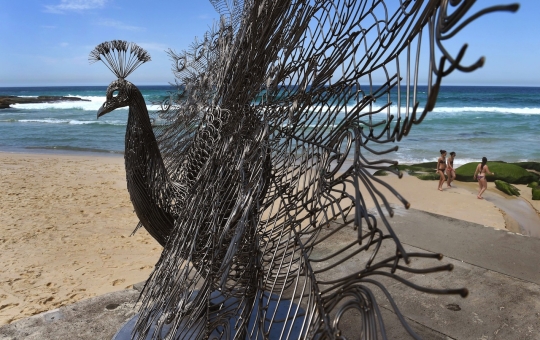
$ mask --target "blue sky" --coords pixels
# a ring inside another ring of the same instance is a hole
[[[218,16],[209,1],[199,0],[165,0],[157,2],[137,0],[0,0],[0,86],[108,85],[115,77],[101,64],[88,64],[88,54],[98,44],[106,40],[119,39],[135,42],[149,51],[153,61],[143,65],[129,78],[133,82],[140,85],[165,85],[174,80],[169,58],[165,51],[169,48],[178,51],[186,49],[196,36],[201,37]],[[485,67],[471,74],[456,73],[445,79],[444,84],[465,85],[511,85],[540,86],[540,18],[540,0],[522,1],[518,13],[496,13],[479,19],[456,37],[452,44],[470,43],[466,60],[471,62],[483,55],[487,57]],[[487,0],[480,0],[474,8],[510,2]]]

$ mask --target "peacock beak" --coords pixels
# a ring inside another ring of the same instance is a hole
[[[111,111],[110,109],[106,107],[106,103],[104,103],[98,110],[97,115],[97,119],[102,116]]]

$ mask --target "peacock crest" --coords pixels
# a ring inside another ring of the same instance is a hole
[[[100,44],[90,53],[89,58],[90,63],[94,63],[98,61],[102,61],[118,78],[124,79],[142,64],[151,60],[149,53],[141,47],[136,44],[121,40],[112,40]]]

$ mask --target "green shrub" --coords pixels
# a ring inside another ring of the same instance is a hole
[[[487,180],[490,181],[501,180],[513,184],[526,184],[535,180],[537,177],[523,168],[511,163],[495,162],[488,162],[487,164],[490,170],[496,174],[494,176],[490,175],[487,176]],[[456,169],[456,181],[473,182],[476,180],[473,177],[474,173],[479,162],[471,162],[461,166]]]
[[[535,200],[540,200],[540,185],[539,187],[533,188],[532,189],[532,199]]]
[[[508,183],[501,180],[496,180],[494,181],[497,188],[498,189],[503,192],[511,196],[513,195],[517,196],[521,196],[520,195],[519,189],[512,185]]]
[[[388,174],[388,172],[384,170],[380,169],[382,170],[378,170],[372,175],[377,176],[387,176]]]
[[[540,185],[539,184],[538,182],[537,182],[532,182],[527,185],[527,186],[531,188],[535,188]]]

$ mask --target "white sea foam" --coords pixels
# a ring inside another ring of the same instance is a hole
[[[69,101],[50,103],[23,104],[13,104],[12,107],[17,109],[24,110],[57,110],[64,109],[80,110],[97,111],[101,106],[105,100],[105,97],[95,96],[79,97],[89,101]]]
[[[13,104],[11,107],[22,110],[65,110],[70,109],[74,110],[97,111],[104,102],[106,98],[103,96],[80,96],[80,98],[89,101],[70,101],[51,103],[27,104]],[[533,115],[540,114],[540,107],[488,107],[465,106],[461,107],[435,107],[433,113],[465,114],[476,113],[493,113]],[[320,111],[324,112],[329,109],[334,110],[336,106],[330,105],[314,105],[309,108],[311,112],[316,113]],[[160,110],[160,106],[151,104],[146,106],[149,111],[156,111]],[[397,115],[397,106],[392,104],[389,108],[391,114]],[[381,109],[382,105],[372,105],[371,111],[377,111]],[[354,105],[347,105],[345,109],[349,112],[354,109]],[[406,111],[406,107],[402,106],[400,112],[403,116]],[[388,109],[386,108],[377,115],[386,115]],[[342,108],[341,113],[346,111]],[[362,111],[366,112],[369,110],[365,109]],[[413,108],[409,108],[410,113]],[[421,106],[418,110],[422,110]]]
[[[491,113],[514,114],[522,114],[529,115],[540,114],[540,108],[526,108],[504,107],[474,107],[435,107],[432,113],[445,113],[458,114],[462,113],[466,114],[475,113]],[[397,106],[390,106],[390,114],[397,114]],[[406,111],[406,107],[401,107],[401,114],[404,114]],[[380,107],[376,108],[374,106],[373,111],[380,109]],[[412,108],[410,108],[408,112],[412,112]],[[386,108],[384,111],[386,114]]]
[[[462,107],[435,107],[432,113],[462,114],[481,113],[521,114],[526,115],[535,115],[540,114],[540,107],[526,107],[522,108],[514,107],[485,107],[466,106]],[[397,105],[391,105],[389,109],[391,114],[396,115],[397,113]],[[376,115],[386,115],[389,108],[385,108]],[[371,111],[379,111],[383,106],[374,106],[371,107]],[[400,114],[405,116],[406,110],[406,106],[401,106]],[[347,105],[347,112],[351,112],[355,107],[351,105]],[[421,113],[423,108],[419,107],[418,111]],[[412,106],[409,110],[409,113],[412,113]],[[364,109],[363,112],[368,112],[368,109]],[[313,107],[317,109],[321,107]]]
[[[22,110],[74,110],[93,111],[97,111],[102,105],[105,101],[107,97],[97,96],[82,96],[78,97],[86,101],[69,101],[50,103],[22,104],[16,104],[10,105],[14,108]],[[150,111],[156,111],[160,109],[160,105],[147,105],[147,109]],[[122,109],[127,110],[127,107]]]
[[[56,124],[60,124],[83,125],[94,124],[103,125],[125,125],[126,123],[125,121],[115,120],[94,120],[84,121],[78,120],[47,118],[42,119],[29,119],[11,120],[12,122],[29,123],[37,123]]]
[[[481,162],[481,158],[480,157],[476,159],[468,158],[455,158],[454,161],[454,167],[456,168],[462,165],[473,162],[477,162],[479,163]]]
[[[399,164],[414,164],[430,162],[437,161],[436,157],[435,159],[424,158],[412,157],[405,155],[399,155],[402,157],[399,157]]]
[[[433,112],[458,113],[467,113],[471,112],[488,113],[518,114],[532,115],[533,114],[540,114],[540,108],[520,108],[498,107],[439,107],[441,108],[436,107]]]
[[[97,120],[90,121],[70,120],[69,120],[68,124],[77,125],[97,124],[104,125],[126,125],[126,121],[116,120],[103,120],[95,121]]]

